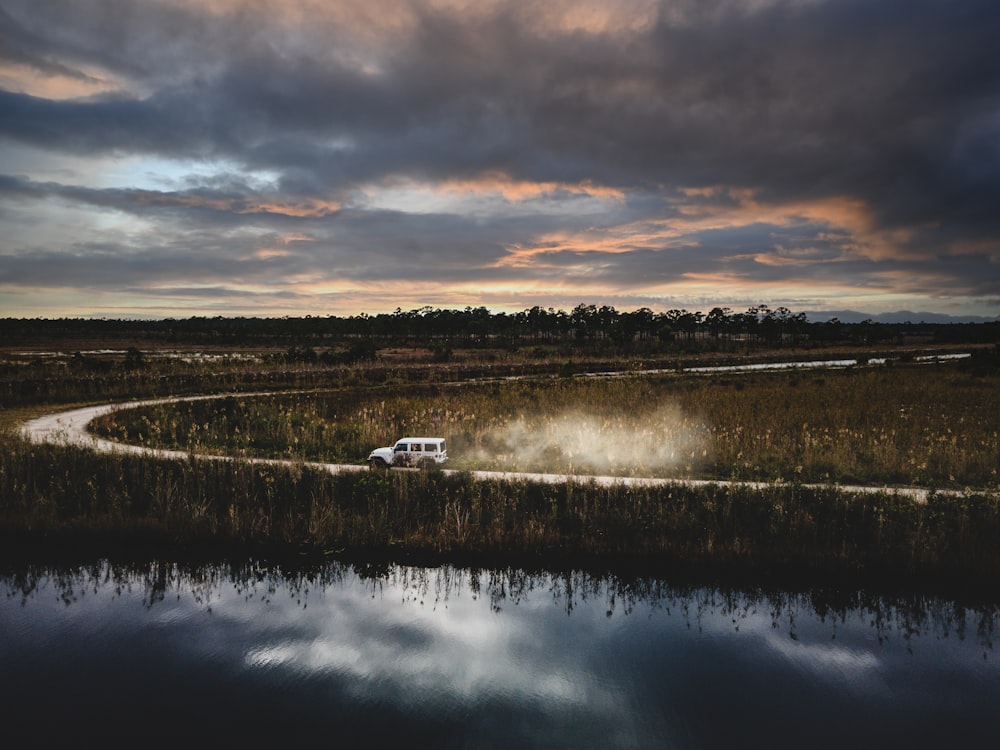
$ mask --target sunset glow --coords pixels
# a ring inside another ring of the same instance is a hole
[[[703,0],[550,1],[378,0],[264,2],[260,0],[0,0],[0,316],[339,315],[407,308],[485,306],[496,311],[606,303],[624,310],[768,304],[821,314],[849,309],[872,315],[901,310],[969,318],[1000,316],[1000,55],[1000,10],[987,0],[865,3],[852,0]]]

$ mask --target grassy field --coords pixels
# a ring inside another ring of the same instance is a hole
[[[276,388],[309,385],[309,391],[261,398],[238,396],[119,412],[99,426],[109,435],[132,442],[243,455],[290,457],[292,466],[262,466],[240,461],[170,460],[99,454],[68,446],[29,445],[12,429],[24,416],[65,404],[97,400],[87,377],[51,366],[45,378],[36,363],[25,382],[45,383],[25,405],[6,409],[0,444],[0,547],[8,557],[74,547],[109,554],[115,549],[224,551],[258,544],[322,555],[366,555],[565,564],[716,564],[742,569],[927,577],[982,582],[1000,574],[1000,514],[998,498],[1000,379],[996,367],[907,363],[826,371],[709,375],[666,374],[613,378],[543,376],[520,380],[455,384],[455,369],[415,366],[403,377],[383,378],[379,368],[259,370],[248,361],[227,361],[223,377],[210,377],[208,364],[158,364],[160,381],[143,368],[134,395],[166,395],[163,382],[185,382],[182,392],[195,391],[195,367],[203,368],[214,391],[271,382]],[[410,432],[446,436],[454,469],[489,468],[618,473],[623,475],[784,480],[771,487],[600,487],[583,481],[554,486],[518,481],[475,482],[467,472],[364,472],[336,476],[295,462],[307,460],[362,462],[370,449]],[[964,497],[933,495],[925,506],[890,493],[868,496],[802,487],[810,481],[974,488]]]
[[[1000,482],[1000,376],[973,376],[956,365],[910,365],[825,371],[712,375],[668,375],[604,378],[548,378],[488,383],[332,390],[254,398],[232,397],[127,410],[99,419],[97,432],[122,441],[194,451],[332,462],[362,462],[371,449],[408,434],[445,436],[454,468],[705,478],[997,489]]]
[[[360,472],[337,475],[300,465],[274,466],[235,461],[155,460],[135,456],[100,454],[64,446],[30,445],[7,438],[0,459],[0,536],[4,555],[35,555],[46,549],[63,554],[75,549],[102,556],[118,553],[175,554],[193,551],[229,555],[247,549],[296,550],[309,555],[378,555],[389,559],[499,564],[637,566],[652,570],[677,565],[715,565],[748,572],[795,571],[802,576],[831,574],[881,578],[957,581],[963,585],[988,586],[1000,571],[1000,512],[996,495],[932,496],[925,506],[892,494],[861,496],[784,484],[761,490],[744,487],[600,487],[582,482],[555,485],[518,481],[476,481],[465,473],[419,472]]]

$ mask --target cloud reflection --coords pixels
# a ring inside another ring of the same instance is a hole
[[[550,607],[527,604],[510,612],[496,612],[487,601],[469,595],[459,587],[449,592],[448,602],[434,605],[416,600],[413,588],[391,586],[373,598],[365,581],[348,579],[341,586],[310,597],[306,610],[268,610],[256,624],[266,632],[275,630],[274,642],[256,643],[244,656],[250,668],[287,668],[305,676],[333,674],[348,681],[351,692],[368,699],[387,687],[406,703],[440,702],[462,711],[494,696],[520,705],[540,701],[549,706],[569,706],[611,717],[622,706],[613,689],[590,685],[583,651],[577,659],[563,649],[550,649],[539,631],[539,620],[548,620]],[[283,629],[292,623],[298,636],[291,640]],[[226,617],[226,605],[215,606],[216,616]]]
[[[11,707],[35,699],[62,716],[79,704],[82,683],[141,724],[167,713],[180,736],[189,731],[183,717],[215,717],[226,736],[254,737],[260,731],[297,737],[334,722],[341,738],[400,741],[409,734],[447,744],[592,748],[709,745],[773,731],[776,721],[791,745],[810,740],[832,748],[859,727],[877,726],[880,735],[919,739],[929,716],[974,733],[994,725],[1000,678],[990,639],[1000,619],[996,605],[974,610],[955,602],[917,597],[882,598],[859,592],[832,591],[832,601],[817,594],[672,585],[665,580],[601,578],[578,572],[477,571],[449,568],[327,566],[302,572],[281,571],[251,562],[242,567],[182,567],[165,563],[125,567],[102,564],[71,570],[24,569],[0,579],[0,689]],[[833,713],[840,722],[818,741],[814,728]],[[258,707],[238,731],[230,717],[247,715],[247,706]],[[75,729],[92,711],[87,706],[71,725]],[[142,683],[142,692],[122,687]]]

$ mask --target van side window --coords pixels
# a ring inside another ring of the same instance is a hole
[[[403,443],[399,444],[397,444],[394,449],[394,452],[405,452],[407,449],[407,444]]]
[[[424,445],[424,451],[433,452],[437,449],[433,443],[428,443]]]
[[[420,452],[422,448],[421,444],[417,443],[415,443],[411,445],[411,451],[416,452]]]

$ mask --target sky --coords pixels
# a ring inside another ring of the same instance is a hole
[[[900,310],[996,318],[1000,311],[1000,6],[993,0],[0,0],[0,317],[132,317],[357,315],[430,307],[503,311],[596,304],[627,310],[787,307],[794,311],[853,310],[874,314]]]

